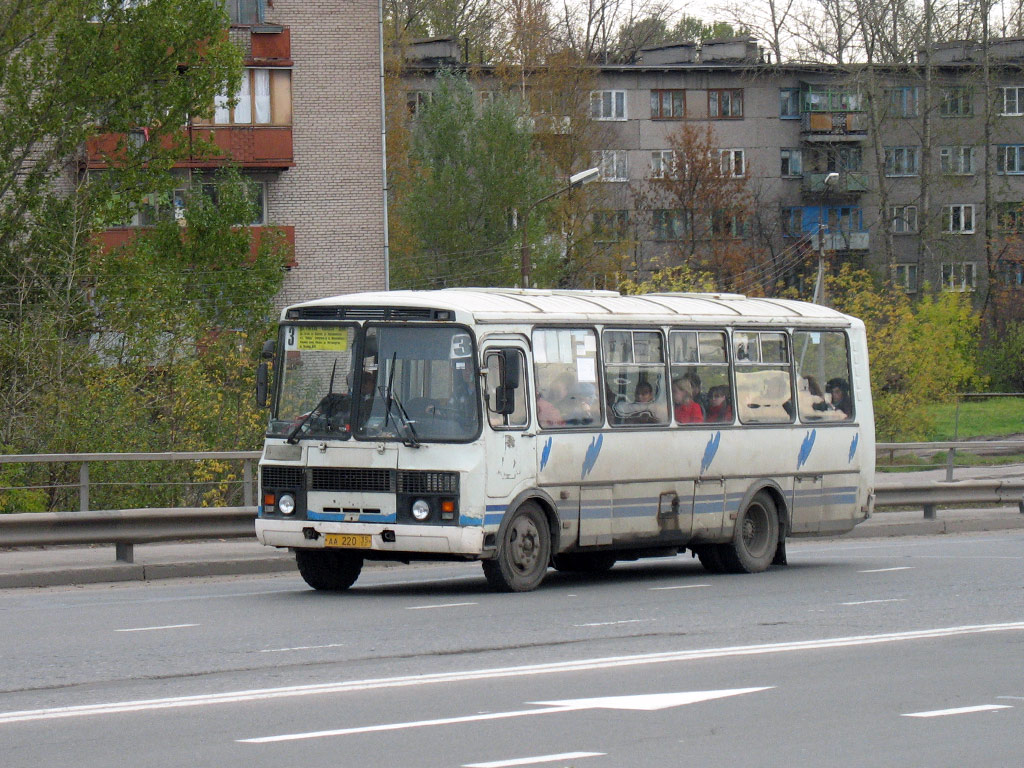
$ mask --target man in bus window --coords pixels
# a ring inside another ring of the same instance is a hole
[[[842,378],[837,377],[829,380],[826,386],[828,393],[831,397],[831,405],[836,412],[842,414],[841,419],[848,419],[852,417],[853,411],[853,406],[850,394],[850,390],[848,382]]]

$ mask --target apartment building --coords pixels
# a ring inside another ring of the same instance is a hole
[[[224,152],[218,158],[189,157],[177,165],[183,189],[198,182],[230,159],[257,185],[261,214],[252,224],[258,234],[265,226],[282,230],[295,253],[277,303],[282,305],[338,293],[385,288],[387,271],[386,208],[384,193],[381,57],[378,3],[365,0],[227,0],[231,38],[245,53],[245,71],[236,106],[230,108],[228,94],[218,99],[212,119],[195,119],[183,128],[191,138],[211,140]],[[102,137],[87,147],[83,169],[102,170],[112,137]],[[102,234],[105,245],[114,247],[131,237],[136,228],[147,224],[145,211],[123,226]]]
[[[590,118],[602,124],[602,145],[594,154],[607,190],[610,210],[599,214],[603,221],[615,220],[622,235],[635,240],[635,267],[639,273],[670,264],[673,240],[682,237],[669,211],[639,211],[635,191],[670,162],[669,137],[685,123],[711,126],[726,172],[745,179],[756,201],[758,223],[736,222],[729,234],[737,239],[758,238],[777,255],[780,270],[823,253],[832,266],[848,262],[890,277],[908,293],[917,294],[926,288],[983,293],[990,281],[1024,289],[1024,259],[1018,242],[1024,234],[1024,39],[992,41],[988,47],[990,108],[986,108],[981,48],[963,43],[939,46],[922,55],[918,67],[838,67],[765,64],[756,40],[746,37],[645,49],[638,64],[595,66]],[[429,90],[431,73],[439,66],[459,66],[457,47],[433,40],[420,52],[413,46],[406,77],[411,111]],[[480,88],[492,88],[486,67],[473,67],[484,76]]]

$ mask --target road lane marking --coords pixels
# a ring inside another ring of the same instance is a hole
[[[564,753],[487,762],[465,764],[461,768],[512,768],[516,766],[534,765],[565,760],[575,760],[590,757],[603,756],[607,753],[595,752],[569,752]]]
[[[624,620],[601,622],[596,622],[580,624],[575,624],[572,626],[578,628],[589,627],[596,627],[617,625],[635,623],[640,623],[653,620],[649,619],[633,619],[631,620]]]
[[[859,571],[859,573],[878,573],[889,572],[914,569],[910,566],[902,566],[900,567],[892,567],[876,569],[864,570]]]
[[[407,610],[420,610],[444,608],[468,606],[476,605],[479,603],[473,602],[457,602],[459,603],[436,604],[431,605],[411,606],[406,607]]]
[[[691,585],[679,585],[649,588],[649,591],[676,590],[677,589],[689,589],[694,588],[709,587],[711,584],[695,584]]]
[[[236,742],[263,744],[399,730],[561,713],[565,712],[598,709],[641,711],[654,711],[706,701],[768,690],[770,686],[765,687],[688,692],[632,695],[558,701],[532,702],[527,703],[543,706],[544,709],[523,710],[384,724],[242,739]]]
[[[905,714],[901,715],[904,717],[929,718],[973,713],[1013,708],[1011,705],[1005,705],[991,704],[948,709]]]
[[[261,653],[284,652],[331,648],[342,647],[346,644],[340,643],[331,644],[304,646],[268,649],[262,649],[257,652]]]
[[[0,712],[0,725],[21,722],[236,703],[315,695],[335,694],[416,686],[620,668],[656,664],[785,653],[935,639],[980,634],[1024,630],[1024,621],[981,625],[971,625],[872,635],[853,636],[742,646],[664,652],[623,656],[592,658],[550,663],[382,678],[260,689],[230,691],[221,693],[57,707],[41,709]]]
[[[187,624],[168,625],[160,626],[115,629],[114,632],[136,632],[160,630],[195,627],[200,625],[192,622]]]
[[[874,604],[882,603],[901,602],[905,601],[905,599],[891,598],[893,599],[880,599],[846,602],[840,603],[840,605],[847,606]]]

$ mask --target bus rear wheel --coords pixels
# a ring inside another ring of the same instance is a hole
[[[302,578],[313,589],[321,591],[342,591],[347,589],[358,579],[363,563],[363,556],[352,552],[309,549],[296,549],[295,554],[297,567]]]
[[[763,491],[758,491],[736,519],[732,543],[722,548],[722,559],[727,571],[733,573],[755,573],[765,571],[771,564],[775,556],[779,537],[779,525],[777,507],[769,494]]]
[[[482,568],[489,585],[494,591],[509,592],[520,592],[534,590],[544,579],[551,557],[551,534],[545,515],[535,503],[526,502],[516,510],[504,529],[494,558],[482,561]]]

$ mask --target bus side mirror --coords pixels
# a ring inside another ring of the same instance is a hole
[[[257,369],[256,386],[256,398],[258,407],[263,408],[267,407],[268,397],[268,365],[265,361],[260,363]]]
[[[274,357],[276,349],[276,340],[271,339],[264,342],[261,352],[261,358],[268,361]]]
[[[521,358],[519,352],[514,349],[503,349],[498,359],[499,365],[499,384],[495,394],[495,412],[506,415],[515,413],[515,390],[521,385]]]

